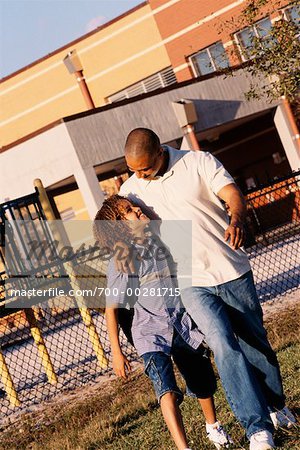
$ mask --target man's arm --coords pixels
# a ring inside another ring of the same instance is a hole
[[[123,354],[121,348],[119,339],[118,320],[118,308],[114,307],[107,307],[105,315],[106,315],[106,320],[108,331],[109,338],[111,346],[112,351],[113,363],[113,369],[117,376],[127,379],[128,374],[131,370],[130,362],[128,360]]]
[[[232,183],[222,188],[218,193],[218,197],[225,201],[229,208],[230,209],[231,217],[230,225],[228,227],[225,231],[224,238],[226,241],[230,240],[230,244],[235,250],[239,248],[243,245],[245,239],[245,235],[244,224],[246,216],[247,211],[246,204],[244,197],[240,190],[236,185]]]

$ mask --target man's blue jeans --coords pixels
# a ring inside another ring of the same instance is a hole
[[[277,358],[268,341],[262,320],[262,311],[254,284],[251,270],[238,279],[213,287],[193,287],[186,289],[182,292],[182,298],[184,305],[199,328],[205,336],[205,341],[212,350],[222,383],[229,403],[235,415],[247,431],[248,438],[254,433],[264,429],[272,432],[273,429],[268,410],[280,409],[284,407],[284,396]]]

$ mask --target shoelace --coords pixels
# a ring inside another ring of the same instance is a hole
[[[239,450],[247,450],[247,449],[239,444],[238,446],[231,438],[231,442],[229,441],[228,436],[226,432],[220,424],[219,427],[214,430],[216,430],[220,431],[226,440],[225,441],[220,443],[221,445],[227,443],[235,448],[239,448]],[[210,433],[211,432],[207,432],[208,436]],[[214,431],[213,429],[212,431]]]
[[[222,426],[220,426],[216,428],[209,431],[208,434],[209,436],[210,434],[213,439],[214,432],[218,437],[218,441],[216,441],[220,444],[223,444],[230,443],[227,433],[225,431]]]

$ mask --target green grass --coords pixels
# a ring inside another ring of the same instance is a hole
[[[99,386],[92,395],[87,395],[85,399],[55,404],[51,403],[41,412],[26,414],[12,427],[2,430],[0,441],[0,450],[22,449],[43,450],[94,450],[99,449],[112,450],[173,450],[174,446],[162,418],[149,381],[138,369],[127,382],[116,380]],[[297,340],[299,335],[299,317],[300,307],[295,308],[270,319],[267,326],[270,339],[277,353],[281,367],[288,404],[296,415],[299,415],[300,394],[299,367],[300,344]],[[181,408],[191,447],[195,450],[213,449],[205,437],[204,419],[195,399],[185,398]],[[242,427],[238,424],[230,410],[224,397],[220,384],[215,398],[219,420],[225,425],[239,449],[249,448]],[[300,449],[298,427],[288,431],[279,430],[275,436],[276,445],[282,449]]]

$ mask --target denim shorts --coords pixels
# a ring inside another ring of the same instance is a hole
[[[159,402],[164,393],[172,392],[177,394],[179,404],[183,399],[183,394],[179,388],[176,381],[172,361],[172,357],[177,366],[186,383],[186,394],[193,397],[200,398],[207,398],[213,396],[216,390],[216,380],[209,356],[206,349],[202,344],[196,351],[186,343],[179,334],[175,332],[174,335],[171,355],[163,352],[149,352],[142,355],[144,363],[146,375],[150,378],[153,384],[156,396]]]

